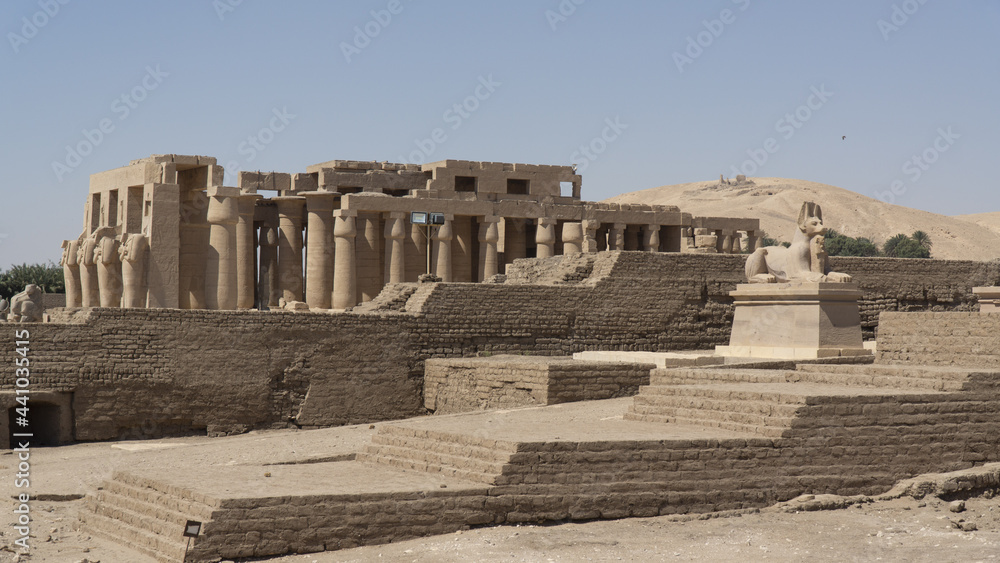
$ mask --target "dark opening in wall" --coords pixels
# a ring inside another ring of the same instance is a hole
[[[60,406],[33,401],[30,407],[30,416],[24,417],[18,412],[16,407],[11,407],[8,411],[8,418],[10,433],[10,441],[11,447],[16,447],[18,440],[22,442],[29,440],[32,446],[56,446],[61,444],[60,423],[61,413]],[[34,434],[31,438],[15,437],[14,433]],[[22,425],[26,418],[28,425]]]
[[[475,192],[477,185],[477,177],[459,176],[455,176],[455,192]]]
[[[528,195],[529,193],[529,181],[521,179],[507,179],[507,194]]]
[[[363,191],[363,187],[342,186],[338,186],[337,191],[342,194],[348,194],[359,193]]]

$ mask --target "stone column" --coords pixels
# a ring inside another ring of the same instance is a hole
[[[112,226],[98,229],[94,258],[97,266],[99,290],[99,301],[101,307],[121,307],[122,283],[121,264],[118,249],[118,241],[115,237],[115,230]]]
[[[554,256],[556,237],[555,228],[556,220],[549,218],[540,218],[537,220],[536,239],[537,250],[535,255],[539,258],[547,258]]]
[[[278,254],[277,250],[279,238],[276,216],[267,218],[261,226],[258,237],[258,245],[260,249],[260,257],[258,285],[258,299],[261,306],[272,307],[277,307],[280,294],[280,287],[278,275]],[[276,214],[274,205],[265,207],[266,215]]]
[[[652,224],[643,226],[643,250],[649,252],[658,252],[660,245],[660,225]]]
[[[148,240],[144,235],[135,233],[125,233],[118,251],[121,261],[123,286],[122,307],[131,308],[145,308],[147,304],[147,290],[146,271],[149,247]]]
[[[208,310],[236,310],[238,297],[237,278],[237,225],[239,221],[239,188],[214,186],[207,189],[209,199],[207,217],[209,228],[209,245],[205,262],[205,305]]]
[[[262,198],[261,194],[243,193],[239,196],[238,207],[238,222],[236,232],[237,288],[237,309],[249,309],[255,307],[254,299],[255,263],[256,249],[254,243],[254,221],[256,201]]]
[[[63,251],[61,261],[64,271],[64,279],[66,295],[66,307],[76,308],[81,306],[82,298],[80,274],[80,268],[78,259],[79,249],[79,242],[75,240],[65,240],[62,245]]]
[[[303,293],[302,259],[303,251],[302,228],[302,216],[306,198],[299,196],[280,196],[271,199],[277,203],[279,222],[278,259],[278,279],[281,295],[286,302],[295,301],[302,301]]]
[[[394,212],[389,215],[384,229],[385,243],[385,279],[386,283],[404,283],[406,269],[404,240],[407,236],[406,213],[400,212]]]
[[[578,222],[564,222],[562,230],[563,254],[566,255],[582,253],[584,236],[582,223]]]
[[[78,257],[78,261],[80,269],[81,291],[81,307],[95,307],[100,305],[100,295],[97,268],[94,255],[97,244],[96,239],[92,233],[79,244]]]
[[[382,237],[381,214],[377,212],[359,212],[356,218],[356,225],[358,234],[356,240],[356,250],[357,286],[359,301],[364,302],[372,300],[379,294],[385,283],[385,276],[383,272],[385,261],[382,255]]]
[[[434,230],[432,237],[434,245],[434,272],[443,282],[448,282],[452,281],[452,259],[451,242],[453,238],[453,230],[452,226],[453,220],[453,215],[447,215],[444,224]]]
[[[625,250],[625,233],[627,225],[623,223],[614,223],[609,230],[608,246],[610,250],[618,251]]]
[[[733,254],[733,241],[734,239],[732,231],[724,231],[721,243],[721,252],[727,254]]]
[[[355,239],[357,232],[354,211],[340,209],[335,212],[335,221],[334,234],[336,246],[333,297],[332,305],[334,309],[346,309],[357,305]]]
[[[525,258],[527,253],[526,228],[526,220],[523,218],[516,218],[508,217],[503,219],[504,231],[504,264],[508,265],[517,259]]]
[[[306,302],[313,309],[330,309],[332,305],[332,296],[334,287],[333,274],[333,230],[334,226],[333,211],[335,204],[336,194],[326,191],[301,192],[305,198],[308,217],[307,235]]]
[[[755,231],[746,231],[746,252],[750,253],[754,252],[757,248],[758,243],[759,239]]]
[[[497,224],[500,219],[498,216],[487,216],[480,219],[479,240],[480,244],[479,261],[479,273],[480,281],[484,281],[498,273],[498,264],[497,245],[499,238],[499,232]]]
[[[582,223],[584,239],[582,245],[582,251],[586,253],[595,253],[599,251],[600,246],[597,239],[597,235],[600,224],[598,221],[590,220],[584,220]]]
[[[641,237],[641,228],[635,225],[628,225],[624,231],[625,241],[624,249],[628,251],[637,251],[641,249],[640,239]]]

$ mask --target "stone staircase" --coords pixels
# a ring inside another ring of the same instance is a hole
[[[498,484],[505,466],[516,451],[517,443],[474,438],[474,436],[429,431],[400,425],[384,424],[363,451],[358,454],[357,461],[387,465],[395,468],[430,473],[438,473],[451,477],[491,485]]]
[[[102,488],[87,496],[79,516],[83,528],[90,533],[126,546],[158,561],[173,563],[184,560],[186,541],[182,534],[186,520],[203,521],[202,531],[206,530],[217,508],[217,501],[205,498],[197,499],[182,490],[119,471]]]
[[[641,389],[625,418],[629,420],[702,426],[746,433],[771,438],[807,437],[821,428],[826,435],[843,434],[881,426],[915,424],[932,414],[961,414],[967,416],[980,406],[965,392],[995,384],[997,373],[974,373],[964,369],[885,365],[800,365],[796,370],[710,369],[659,369],[652,372],[650,385]]]

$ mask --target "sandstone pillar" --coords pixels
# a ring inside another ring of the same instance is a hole
[[[307,235],[306,296],[306,302],[310,308],[321,309],[330,309],[332,305],[332,295],[334,286],[333,275],[333,229],[334,225],[333,212],[336,197],[335,193],[324,191],[302,192],[305,198],[308,217]]]
[[[215,186],[208,189],[209,200],[207,218],[209,226],[209,246],[205,262],[205,294],[206,308],[213,310],[236,310],[238,299],[237,276],[237,227],[239,220],[239,188]]]
[[[649,252],[658,252],[660,245],[660,225],[651,224],[643,226],[643,233],[642,250]]]
[[[360,301],[365,302],[372,300],[379,294],[385,282],[383,271],[385,261],[382,255],[382,237],[381,214],[376,212],[359,212],[356,221],[358,235],[356,239],[357,285]]]
[[[597,239],[597,235],[600,224],[599,222],[592,220],[585,220],[582,222],[583,234],[582,251],[586,253],[596,253],[599,249],[599,244]]]
[[[99,301],[101,307],[120,307],[121,303],[122,289],[121,266],[117,240],[114,236],[116,230],[110,226],[98,230],[94,257],[97,268],[99,289]]]
[[[527,254],[526,225],[526,220],[522,218],[512,218],[508,217],[503,219],[504,229],[504,264],[509,266],[515,259],[525,258]]]
[[[149,247],[147,238],[143,234],[131,233],[125,233],[119,249],[119,253],[121,261],[123,286],[122,307],[131,308],[143,308],[147,306],[147,284],[146,273]]]
[[[549,218],[540,218],[537,220],[536,239],[537,250],[536,255],[539,258],[545,258],[552,257],[555,253],[555,247],[556,237],[555,228],[556,220]]]
[[[90,235],[79,244],[78,257],[78,261],[80,269],[81,291],[81,307],[95,307],[100,305],[100,297],[97,268],[94,255],[97,241],[94,235]]]
[[[64,280],[66,296],[66,307],[71,307],[75,308],[81,306],[82,298],[80,281],[79,246],[79,242],[75,240],[65,240],[62,245],[63,251],[61,262],[64,270]]]
[[[256,250],[254,242],[254,221],[256,201],[264,196],[257,194],[244,193],[239,196],[238,205],[238,222],[236,232],[237,288],[237,309],[249,309],[254,307],[254,298],[255,264]]]
[[[385,239],[385,257],[386,261],[385,270],[385,283],[404,283],[406,269],[404,240],[407,234],[406,214],[402,212],[395,212],[390,214],[386,222],[384,233]]]
[[[336,246],[335,257],[333,300],[332,305],[334,309],[346,309],[357,305],[355,239],[357,232],[354,212],[342,209],[335,212],[335,223],[334,234]]]
[[[261,306],[272,307],[277,307],[280,295],[280,287],[278,275],[278,245],[279,237],[277,225],[276,209],[272,206],[267,206],[265,215],[275,215],[266,219],[261,226],[258,237],[258,244],[260,251],[260,257],[258,285],[258,299]]]
[[[280,196],[271,199],[277,203],[279,222],[278,258],[278,280],[281,296],[287,301],[302,301],[303,291],[302,261],[303,257],[302,218],[306,198],[299,196]]]
[[[480,219],[479,238],[480,245],[479,260],[479,281],[484,281],[498,273],[498,264],[497,245],[499,238],[499,232],[497,224],[501,217],[495,216],[487,216]]]
[[[453,216],[447,215],[444,224],[437,228],[433,233],[432,238],[434,245],[434,272],[443,282],[448,282],[452,281],[452,258],[451,243],[453,239],[453,227],[452,229]]]
[[[609,230],[608,245],[610,250],[618,251],[625,250],[625,233],[627,225],[623,223],[614,223]]]
[[[208,196],[202,190],[187,188],[180,192],[179,251],[178,306],[183,309],[202,309],[206,307],[206,253],[209,247],[210,229],[207,219],[207,212],[209,205]],[[157,238],[151,235],[151,244],[156,244]]]
[[[584,235],[582,222],[565,222],[562,229],[563,255],[577,254],[583,252],[583,245]]]
[[[749,254],[756,250],[759,240],[756,231],[746,231],[746,250]]]

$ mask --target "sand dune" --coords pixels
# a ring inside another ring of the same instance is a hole
[[[605,200],[611,202],[677,205],[685,212],[703,216],[726,216],[759,218],[763,230],[778,240],[790,241],[798,211],[803,201],[815,201],[821,205],[825,224],[841,233],[855,237],[867,237],[879,245],[897,233],[910,234],[919,229],[928,233],[933,244],[932,257],[943,259],[988,260],[1000,258],[1000,212],[952,217],[886,203],[842,188],[810,181],[780,178],[750,178],[753,184],[735,185],[720,185],[718,181],[699,182],[666,186],[624,194]]]

